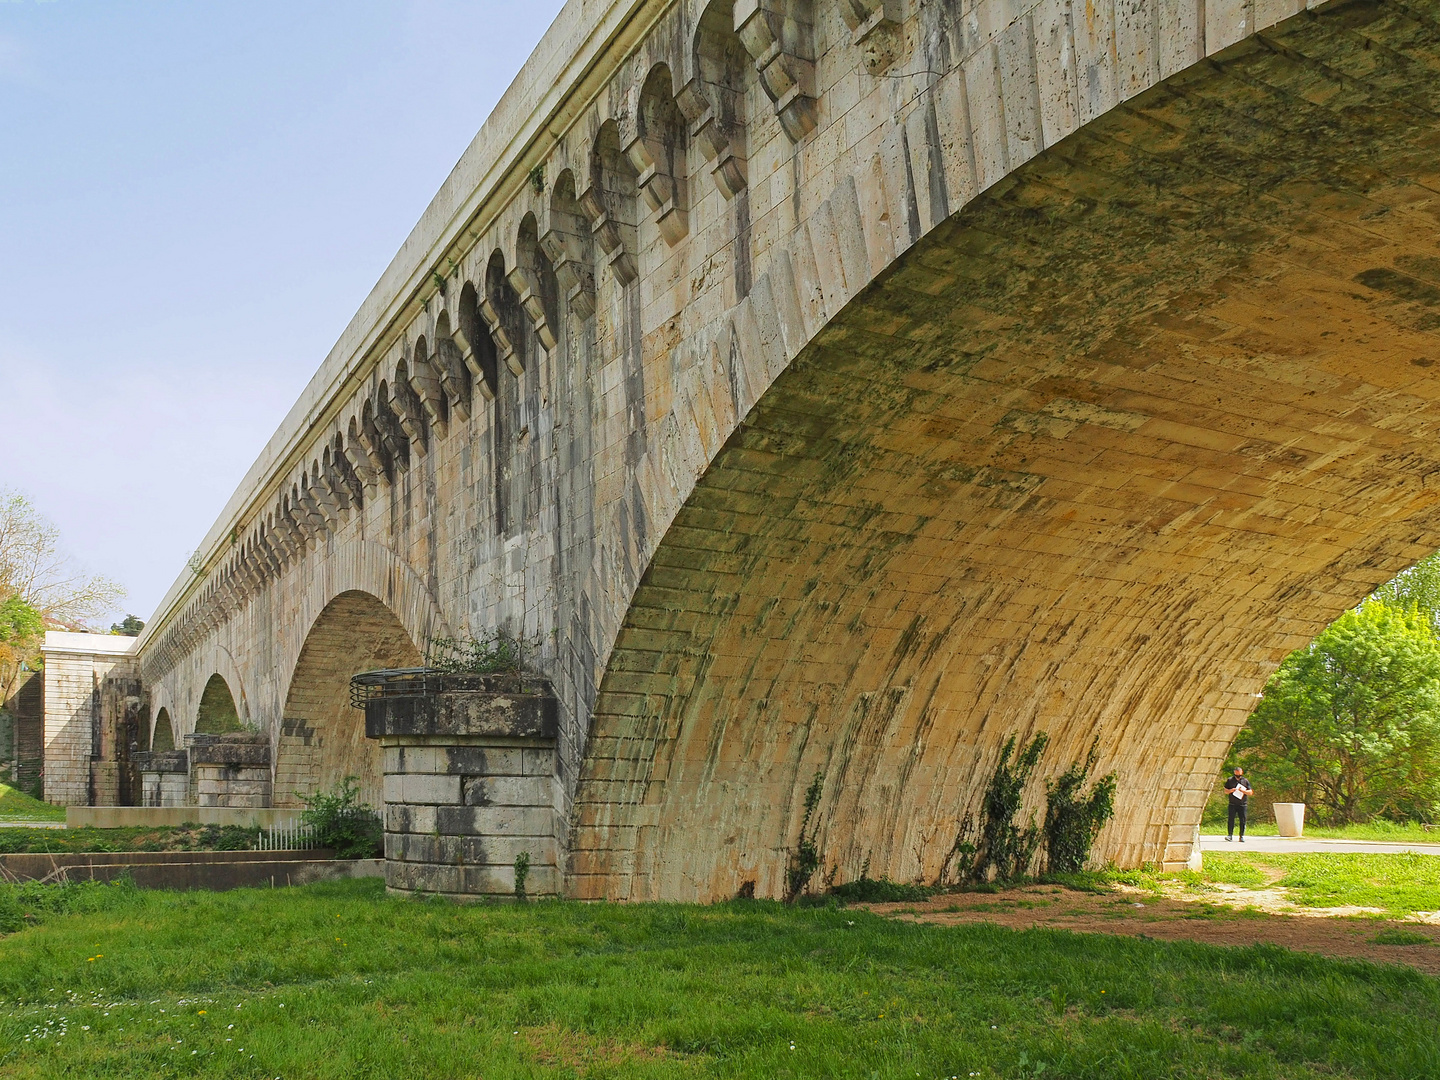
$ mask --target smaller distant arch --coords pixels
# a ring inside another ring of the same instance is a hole
[[[523,330],[523,316],[515,290],[510,282],[503,253],[497,248],[492,254],[487,265],[485,281],[485,297],[480,309],[495,346],[497,357],[517,378],[523,376],[525,368],[523,350],[525,342]]]
[[[516,244],[516,266],[508,273],[508,279],[542,346],[549,352],[558,346],[557,330],[558,286],[551,262],[540,244],[537,218],[533,213],[526,213],[519,226]]]
[[[150,749],[157,752],[172,751],[176,748],[173,727],[168,709],[163,706],[157,711],[153,724],[153,729],[150,739]]]
[[[194,731],[199,734],[222,734],[243,729],[243,724],[233,695],[223,676],[216,672],[207,682],[198,707]]]
[[[583,321],[595,313],[595,285],[590,230],[578,198],[574,173],[568,167],[558,174],[551,190],[546,229],[539,242],[551,263],[560,295],[565,301],[569,313]]]
[[[634,132],[625,150],[639,178],[639,189],[656,215],[656,223],[667,244],[673,246],[686,236],[689,230],[687,173],[688,126],[675,98],[670,68],[661,62],[652,68],[641,88],[634,119]]]
[[[431,357],[431,365],[439,381],[447,403],[447,408],[463,421],[470,417],[471,386],[471,374],[464,361],[461,348],[451,327],[449,311],[441,311],[435,323],[434,338]]]

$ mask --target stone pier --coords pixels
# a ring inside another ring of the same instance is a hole
[[[186,737],[195,805],[204,807],[263,808],[271,805],[271,745],[262,733],[243,731],[214,735],[190,735]]]
[[[386,882],[392,892],[433,893],[456,897],[513,896],[516,892],[516,863],[521,856],[528,857],[527,896],[554,895],[560,891],[556,844],[558,791],[554,780],[558,705],[547,679],[521,675],[455,676],[412,673],[384,682],[372,678],[373,695],[364,703],[367,735],[383,746],[384,770]]]
[[[148,807],[179,807],[189,804],[190,779],[189,774],[189,754],[183,750],[139,752],[133,756],[141,777],[141,805]]]

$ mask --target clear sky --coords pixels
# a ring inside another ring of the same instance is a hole
[[[560,8],[557,0],[0,0],[0,486],[21,490],[61,529],[68,551],[89,570],[119,580],[130,592],[123,609],[148,618],[237,485]]]

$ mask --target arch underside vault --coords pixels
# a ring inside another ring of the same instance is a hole
[[[1221,758],[1277,661],[1391,574],[1440,546],[1440,38],[1434,24],[1391,5],[1355,5],[1319,19],[1304,17],[1171,78],[1053,146],[933,231],[847,306],[777,379],[716,458],[665,535],[633,600],[601,685],[573,818],[571,890],[582,896],[716,898],[756,880],[759,895],[777,895],[811,774],[823,772],[822,849],[843,882],[860,872],[933,880],[1009,735],[1046,731],[1054,740],[1041,772],[1057,773],[1099,739],[1100,769],[1119,772],[1117,815],[1097,851],[1126,863],[1184,858]]]
[[[423,660],[400,619],[375,596],[355,589],[339,593],[325,606],[308,633],[290,682],[277,741],[273,803],[279,807],[301,807],[307,794],[335,789],[347,776],[357,777],[361,800],[379,808],[382,801],[381,751],[378,743],[366,739],[363,714],[350,706],[349,679],[356,673],[373,669],[418,666]]]

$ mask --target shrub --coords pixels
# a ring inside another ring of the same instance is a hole
[[[1047,869],[1050,874],[1076,874],[1083,870],[1091,848],[1102,827],[1113,816],[1117,777],[1113,772],[1099,779],[1087,796],[1081,793],[1098,758],[1098,742],[1093,744],[1084,761],[1074,763],[1056,779],[1046,783],[1047,801],[1044,829],[1047,851]]]
[[[112,882],[86,881],[49,884],[30,882],[19,884],[0,884],[0,934],[12,933],[44,921],[48,916],[114,910],[135,902],[139,891],[128,873]]]
[[[518,902],[523,902],[527,899],[526,890],[526,883],[530,867],[530,856],[529,851],[519,853],[514,861],[515,896]]]
[[[436,638],[431,640],[426,658],[426,666],[446,674],[511,674],[522,672],[522,647],[520,642],[497,630],[493,635],[476,638]]]
[[[322,846],[332,848],[340,858],[368,858],[383,855],[383,828],[381,820],[373,807],[359,801],[357,776],[346,776],[336,790],[329,792],[321,791],[305,798],[306,806],[301,819],[314,830],[315,838]]]
[[[817,841],[819,826],[813,819],[821,798],[823,787],[823,774],[817,770],[806,792],[803,814],[798,842],[787,867],[787,881],[786,902],[793,904],[808,885],[821,862]]]
[[[1016,738],[1011,735],[1002,748],[1000,759],[984,795],[978,852],[972,876],[979,881],[988,880],[992,872],[996,879],[1003,881],[1017,880],[1027,874],[1040,844],[1041,834],[1033,819],[1028,826],[1017,825],[1016,820],[1021,812],[1025,787],[1048,742],[1048,736],[1042,733],[1036,735],[1015,754]]]
[[[935,888],[892,881],[888,877],[872,878],[863,876],[855,881],[835,886],[830,890],[832,895],[848,902],[874,903],[893,902],[911,902],[925,900],[935,892]]]
[[[197,839],[201,849],[218,851],[251,850],[257,846],[260,828],[235,825],[211,825],[203,826]]]

